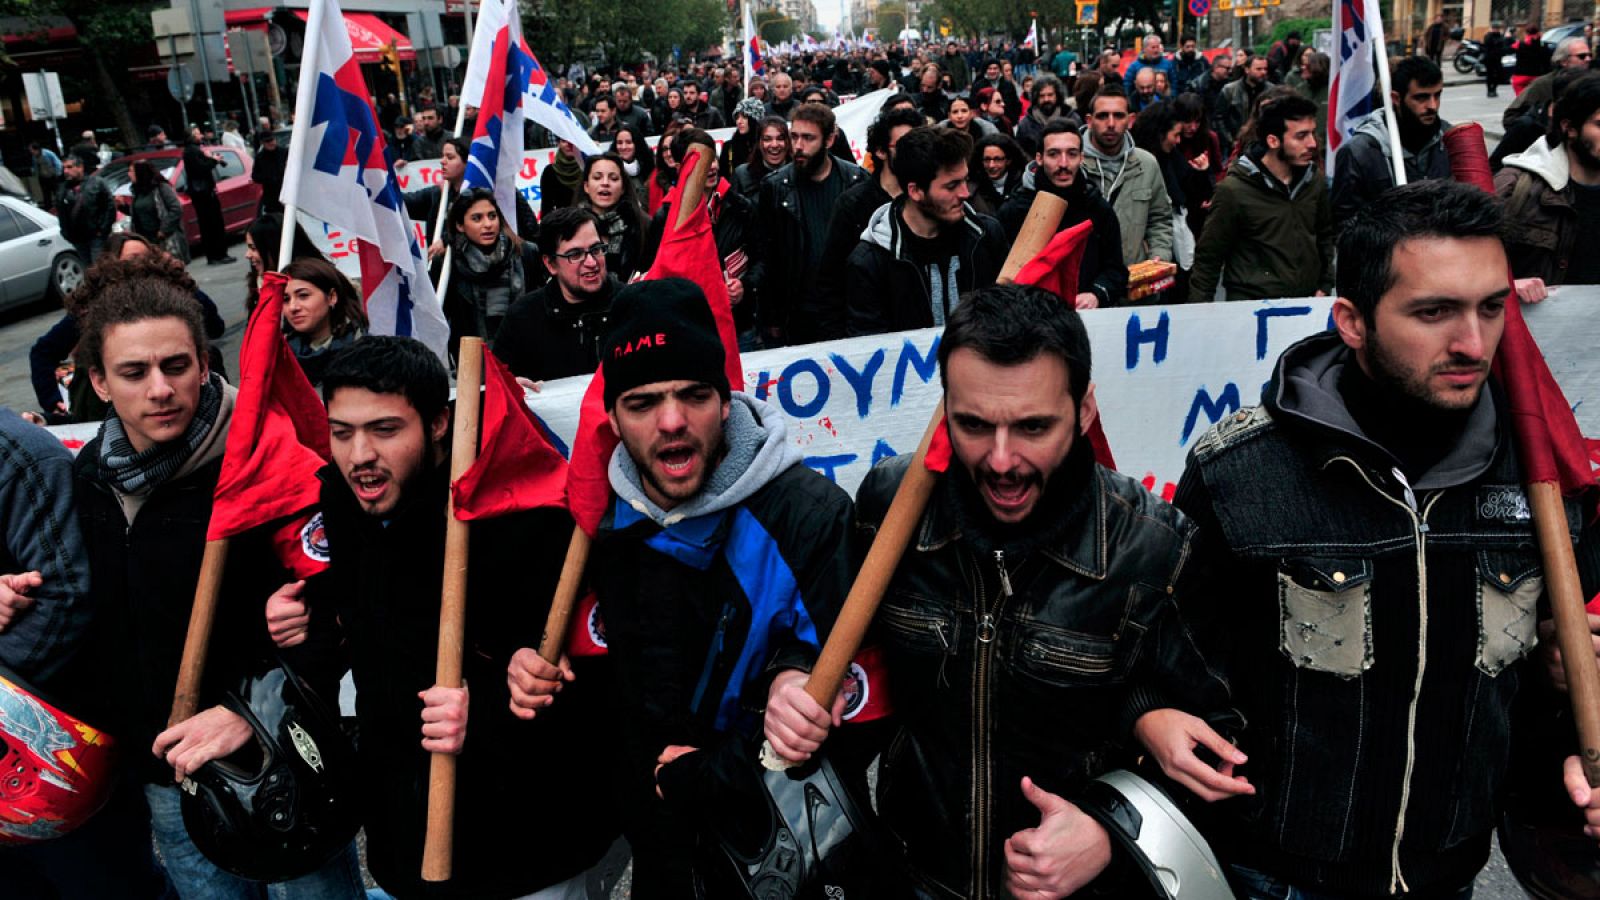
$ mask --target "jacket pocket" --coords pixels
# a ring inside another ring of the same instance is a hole
[[[1115,637],[1101,637],[1035,625],[1021,632],[1013,646],[1011,661],[1016,672],[1023,677],[1054,687],[1071,687],[1089,685],[1102,685],[1120,680],[1122,674],[1117,655],[1119,640]]]
[[[1373,571],[1371,561],[1323,558],[1296,558],[1282,561],[1278,574],[1280,609],[1280,649],[1296,668],[1333,674],[1346,679],[1357,677],[1373,665],[1371,602]]]
[[[1486,675],[1495,676],[1527,655],[1537,642],[1537,605],[1544,588],[1542,569],[1535,558],[1527,554],[1482,551],[1478,554],[1479,572],[1477,598],[1478,630],[1478,648],[1476,667]]]
[[[887,639],[907,651],[924,653],[945,654],[953,653],[957,643],[959,623],[952,616],[942,615],[929,611],[886,602],[878,611],[877,619]]]

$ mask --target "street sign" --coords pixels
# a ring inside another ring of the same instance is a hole
[[[1252,8],[1236,8],[1233,15],[1238,18],[1255,17],[1264,15],[1266,9],[1259,7]]]
[[[1211,0],[1188,0],[1187,7],[1190,14],[1195,17],[1204,17],[1210,14],[1211,8]]]
[[[177,102],[186,103],[192,99],[194,93],[195,81],[192,74],[186,66],[180,65],[174,65],[169,68],[167,76],[167,86],[170,94]]]
[[[64,118],[67,114],[58,75],[54,72],[23,73],[24,88],[32,119],[39,120]]]
[[[1098,24],[1098,2],[1091,0],[1084,2],[1077,2],[1077,13],[1075,24],[1079,26],[1093,26]]]

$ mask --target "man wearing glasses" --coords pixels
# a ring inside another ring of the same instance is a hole
[[[600,342],[607,330],[613,296],[619,281],[607,271],[605,256],[606,244],[601,240],[595,215],[586,209],[568,207],[549,212],[540,224],[536,243],[551,278],[544,287],[523,296],[510,307],[491,348],[519,379],[539,381],[595,372],[599,363]]]

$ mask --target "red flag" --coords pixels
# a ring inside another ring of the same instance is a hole
[[[452,486],[455,516],[463,522],[537,508],[562,506],[567,474],[567,463],[550,444],[523,398],[523,390],[509,370],[485,347],[483,351],[485,393],[480,451],[475,461]]]
[[[1513,285],[1507,305],[1505,327],[1494,362],[1494,371],[1506,392],[1513,431],[1527,482],[1557,484],[1563,496],[1581,496],[1586,520],[1594,512],[1596,480],[1589,445],[1583,436],[1570,407],[1523,319],[1520,304]],[[1494,194],[1481,125],[1470,123],[1451,128],[1444,137],[1454,179]]]
[[[1526,481],[1556,483],[1564,496],[1583,496],[1586,519],[1592,512],[1596,480],[1587,443],[1580,430],[1570,406],[1548,367],[1522,316],[1514,290],[1506,306],[1505,327],[1494,362],[1494,371],[1506,391],[1511,421]]]
[[[568,654],[573,657],[591,657],[605,655],[609,653],[604,623],[595,594],[591,591],[580,597],[570,623],[568,639],[566,645]]]
[[[208,529],[207,540],[222,540],[277,520],[295,518],[279,529],[274,541],[284,565],[302,577],[325,568],[325,553],[320,560],[304,547],[300,537],[306,526],[306,513],[319,502],[320,484],[316,476],[330,455],[326,410],[283,338],[280,312],[287,278],[278,272],[263,274],[260,298],[247,326],[240,353],[240,382]],[[297,545],[307,552],[292,552]]]
[[[1078,293],[1079,276],[1085,245],[1092,229],[1092,222],[1085,221],[1055,235],[1045,247],[1022,267],[1014,280],[1015,284],[1036,286],[1054,293],[1068,303],[1073,303]],[[942,423],[933,435],[924,463],[928,470],[941,473],[948,470],[953,452],[946,423]],[[1115,469],[1115,462],[1098,416],[1090,425],[1087,435],[1097,462],[1110,469]]]
[[[711,307],[726,354],[726,369],[730,384],[736,391],[744,385],[731,307],[719,255],[716,250],[706,204],[702,201],[681,229],[677,225],[677,213],[687,179],[683,177],[666,198],[671,210],[655,262],[643,280],[678,277],[693,281],[703,290]],[[610,426],[604,405],[603,366],[593,377],[583,399],[567,477],[567,503],[576,524],[592,537],[596,532],[611,499],[607,468],[618,441]],[[693,170],[696,155],[705,150],[695,146],[679,168],[684,174]]]

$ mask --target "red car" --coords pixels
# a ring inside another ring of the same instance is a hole
[[[176,189],[181,203],[185,237],[191,246],[200,246],[201,238],[196,214],[185,191],[186,183],[182,162],[182,148],[171,148],[125,155],[112,160],[97,171],[97,175],[108,182],[113,189],[119,213],[127,216],[131,207],[131,166],[142,159],[151,161]],[[214,171],[224,224],[229,235],[241,234],[255,218],[262,191],[261,186],[251,180],[253,161],[250,155],[232,147],[216,145],[201,148],[209,155],[220,156],[223,161]]]

